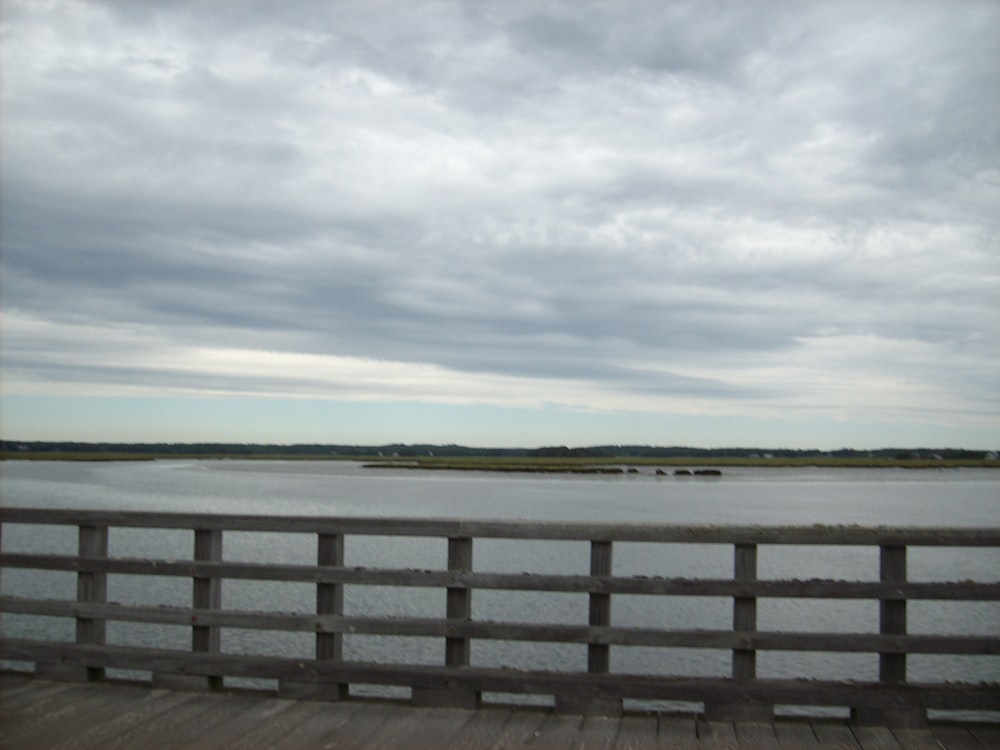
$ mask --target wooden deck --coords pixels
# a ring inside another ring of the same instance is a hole
[[[927,730],[853,727],[843,720],[778,719],[772,723],[709,722],[691,715],[627,713],[621,718],[558,715],[547,709],[491,707],[477,709],[417,708],[401,703],[361,700],[330,703],[288,700],[250,692],[182,692],[118,683],[74,683],[47,681],[26,674],[0,673],[0,749],[29,750],[40,748],[173,750],[179,748],[303,749],[320,748],[492,749],[515,748],[703,749],[838,748],[845,750],[982,750],[1000,747],[1000,725],[967,725],[935,723]]]

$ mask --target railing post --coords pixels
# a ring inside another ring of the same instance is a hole
[[[106,558],[108,554],[108,526],[80,526],[78,536],[78,557],[83,558]],[[77,601],[81,603],[107,603],[107,572],[80,571],[77,575]],[[36,668],[36,673],[47,678],[75,681],[97,681],[104,678],[105,672],[104,667],[86,667],[63,665],[39,664]],[[76,617],[76,643],[82,645],[106,645],[106,621],[102,619]]]
[[[880,551],[880,581],[888,583],[905,582],[907,578],[907,551],[905,546],[881,546]],[[907,631],[907,604],[905,599],[893,599],[883,598],[880,602],[880,634],[905,635]],[[881,682],[898,683],[906,683],[906,653],[879,653],[879,678]]]
[[[345,699],[349,696],[349,685],[344,683],[326,683],[319,681],[279,680],[279,696],[290,698],[334,701]],[[317,540],[317,565],[321,568],[327,567],[342,568],[344,564],[344,536],[340,534],[319,533]],[[344,612],[344,584],[319,582],[316,591],[316,611],[319,616],[328,615],[342,616]],[[339,632],[317,632],[315,646],[316,660],[343,661],[343,634]]]
[[[918,706],[874,707],[859,707],[851,709],[852,719],[856,724],[907,727],[922,727],[927,725],[926,709]],[[907,549],[905,545],[880,544],[880,581],[884,583],[905,583],[907,579]],[[907,631],[907,602],[905,598],[891,598],[884,595],[880,600],[880,635],[905,635]],[[904,684],[906,680],[906,654],[880,652],[879,657],[879,681],[886,684]]]
[[[220,674],[207,676],[167,673],[154,673],[153,678],[153,686],[187,690],[208,690],[221,689],[223,685],[223,678]],[[199,562],[220,562],[222,558],[222,529],[196,529],[194,533],[194,561]],[[194,609],[221,609],[221,578],[211,577],[193,577],[192,605]],[[209,654],[221,652],[221,634],[219,626],[194,624],[192,628],[192,652]]]
[[[755,580],[757,576],[757,546],[753,544],[736,544],[734,551],[734,580],[739,581],[748,581]],[[757,627],[757,602],[755,597],[742,597],[736,596],[733,603],[733,627],[736,632],[755,632]],[[753,680],[756,676],[756,651],[752,649],[734,649],[732,653],[732,676],[734,680]]]
[[[612,716],[621,716],[623,708],[622,698],[588,696],[564,696],[556,696],[556,712],[566,714],[592,714]],[[591,542],[590,559],[590,574],[593,578],[612,576],[613,542],[605,540],[595,540]],[[589,626],[611,626],[611,594],[603,591],[592,591],[589,596]],[[588,643],[588,674],[606,674],[610,672],[610,646],[605,643]]]
[[[595,577],[610,576],[612,572],[612,541],[591,541],[591,567],[590,574]],[[591,592],[589,596],[589,625],[594,626],[611,626],[611,594],[604,592]],[[606,644],[590,643],[588,647],[588,673],[608,673],[610,669],[610,646]]]
[[[449,540],[448,549],[448,572],[472,572],[472,538],[454,538]],[[471,619],[471,593],[466,587],[448,587],[446,595],[446,617],[450,620],[467,621]],[[469,666],[471,649],[470,639],[462,637],[447,637],[446,642],[446,666],[453,667]]]
[[[770,722],[773,718],[773,705],[753,702],[734,702],[723,704],[709,704],[705,706],[706,719],[728,721],[737,720]],[[736,543],[734,547],[734,581],[757,581],[757,568],[758,546],[752,543]],[[755,633],[757,628],[757,597],[737,596],[733,598],[733,632],[749,634]],[[732,678],[735,683],[748,682],[756,679],[756,651],[752,649],[732,649]]]
[[[473,708],[479,705],[481,696],[479,692],[462,686],[449,685],[443,688],[424,688],[414,687],[412,691],[412,704],[419,706]],[[446,594],[446,616],[449,621],[464,622],[471,620],[472,592],[466,586],[448,586]],[[464,573],[472,571],[473,551],[473,539],[469,537],[457,537],[448,539],[448,573]],[[445,666],[451,668],[467,667],[470,663],[471,644],[469,638],[447,636],[445,644]]]

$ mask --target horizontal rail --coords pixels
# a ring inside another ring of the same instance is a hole
[[[82,603],[0,596],[0,612],[62,617],[75,617],[154,624],[215,626],[296,632],[437,637],[456,637],[495,640],[721,649],[746,649],[798,651],[945,654],[1000,654],[1000,639],[990,636],[922,635],[884,635],[872,633],[838,633],[694,630],[677,630],[616,626],[583,626],[485,621],[452,622],[446,619],[424,618],[367,617],[197,609],[177,607]]]
[[[448,689],[457,687],[496,692],[573,695],[588,697],[622,697],[652,700],[672,700],[713,702],[733,700],[733,682],[727,678],[699,677],[668,677],[638,674],[588,674],[467,667],[457,668],[402,664],[379,664],[338,661],[316,661],[284,657],[261,657],[219,653],[203,654],[157,649],[48,643],[21,639],[0,639],[0,658],[27,661],[69,662],[123,669],[176,672],[194,676],[224,673],[242,677],[410,686],[425,689]],[[740,703],[768,702],[803,705],[851,705],[860,703],[873,707],[895,708],[902,704],[924,705],[943,709],[1000,710],[1000,693],[995,686],[964,683],[934,684],[909,683],[892,685],[882,683],[809,680],[758,679],[740,684]]]
[[[583,541],[598,539],[621,542],[651,542],[664,543],[875,546],[886,545],[963,547],[967,546],[1000,547],[1000,528],[861,527],[852,525],[780,526],[744,526],[590,523],[572,523],[545,521],[501,521],[289,516],[165,513],[130,511],[100,511],[22,508],[0,508],[0,523],[24,523],[50,525],[104,526],[123,528],[145,528],[323,534]]]
[[[214,577],[231,579],[433,588],[460,587],[468,589],[718,597],[748,596],[764,598],[893,599],[1000,601],[1000,582],[906,582],[848,581],[824,579],[782,580],[759,579],[751,580],[673,578],[642,576],[625,577],[518,573],[455,573],[446,571],[370,568],[320,568],[316,566],[233,562],[202,562],[172,561],[132,558],[84,558],[61,555],[17,553],[0,553],[0,567],[73,572],[100,572],[120,574],[180,577]]]

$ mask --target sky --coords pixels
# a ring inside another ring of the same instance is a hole
[[[630,444],[812,448],[920,446],[998,449],[1000,435],[1000,3],[972,0],[849,2],[611,2],[232,0],[97,2],[5,0],[2,7],[0,434],[16,440],[434,443],[498,446]]]

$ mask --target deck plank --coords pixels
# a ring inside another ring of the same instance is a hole
[[[940,750],[940,745],[934,737],[929,729],[893,729],[893,734],[899,743],[903,750]]]
[[[584,719],[579,715],[566,715],[550,713],[545,718],[541,725],[534,731],[526,744],[527,747],[557,750],[567,750],[578,748]]]
[[[890,729],[882,727],[862,726],[853,726],[852,730],[856,740],[863,750],[901,750],[902,747]]]
[[[648,750],[657,746],[658,730],[658,720],[656,715],[626,715],[622,717],[616,742],[614,746],[615,750]]]
[[[969,727],[970,733],[982,744],[984,748],[990,748],[994,750],[1000,746],[1000,726],[994,726],[974,725]]]
[[[406,711],[402,717],[390,722],[385,722],[371,735],[366,739],[366,747],[377,748],[411,747],[415,750],[436,750],[450,746],[452,740],[471,719],[474,714],[473,710],[449,708],[413,708]]]
[[[206,731],[206,727],[220,728],[225,726],[236,717],[247,711],[255,711],[265,700],[263,696],[202,694],[194,696],[193,700],[176,705],[157,715],[156,720],[137,725],[122,733],[117,739],[102,746],[103,750],[138,748],[145,750],[171,750],[181,747],[187,748],[194,747]]]
[[[313,713],[315,709],[313,703],[304,701],[296,703],[289,701],[294,704],[277,714],[273,720],[265,724],[254,723],[252,729],[244,734],[230,746],[235,750],[269,750],[278,744],[293,731]]]
[[[171,750],[178,747],[208,750],[222,748],[292,750],[334,749],[339,750],[458,747],[469,750],[510,750],[521,747],[536,750],[645,750],[776,750],[792,748],[799,750],[982,750],[1000,746],[1000,725],[943,723],[924,729],[891,730],[877,727],[851,727],[845,720],[782,718],[773,723],[709,722],[694,715],[627,713],[621,718],[556,715],[550,708],[491,706],[475,709],[418,708],[399,702],[360,699],[335,702],[295,701],[247,691],[188,693],[121,683],[58,683],[41,679],[4,676],[0,682],[0,748],[67,750]]]
[[[453,740],[455,747],[459,747],[465,750],[488,750],[494,747],[498,737],[511,716],[512,710],[506,707],[490,707],[475,711],[472,717],[461,729],[459,733]]]
[[[531,708],[526,710],[513,710],[494,740],[493,744],[489,745],[489,750],[511,750],[528,746],[539,735],[546,719],[549,714],[545,711]]]
[[[87,718],[87,724],[78,732],[62,739],[51,746],[52,750],[88,750],[95,748],[107,749],[125,747],[135,747],[124,736],[134,729],[145,725],[161,723],[160,716],[174,708],[197,704],[197,696],[173,693],[165,695],[150,695],[144,699],[133,699],[127,702],[108,702],[102,706],[102,712],[93,714]]]
[[[694,714],[677,715],[669,714],[660,714],[658,724],[658,742],[656,746],[659,750],[697,750],[698,743],[696,718]]]
[[[729,722],[709,721],[701,719],[697,722],[698,744],[699,750],[738,750],[738,742],[733,724]]]
[[[252,743],[254,734],[259,733],[261,729],[280,723],[288,724],[287,716],[297,705],[295,701],[268,698],[256,706],[246,705],[224,724],[219,726],[211,725],[203,727],[203,734],[195,739],[189,747],[209,749],[220,747],[238,747],[241,742]]]
[[[133,688],[126,690],[109,690],[98,684],[80,684],[74,690],[62,691],[35,705],[28,707],[23,711],[8,711],[10,707],[5,707],[2,735],[5,747],[54,747],[64,738],[74,737],[100,722],[113,719],[115,712],[129,709],[129,704],[142,697],[150,701],[167,698],[165,691],[156,691],[154,696],[142,688]],[[182,700],[188,696],[178,695]]]
[[[613,750],[618,734],[621,720],[617,717],[599,716],[586,716],[580,729],[580,737],[576,747],[580,750]]]
[[[936,727],[932,727],[932,732],[936,740],[947,750],[984,750],[984,745],[977,740],[967,728],[958,726],[940,726]]]
[[[751,722],[737,722],[734,726],[740,750],[778,750],[778,743],[773,723]]]
[[[819,740],[816,736],[811,724],[805,721],[788,719],[775,721],[774,727],[779,749],[784,750],[812,750],[821,748]]]
[[[33,689],[37,689],[37,682],[31,673],[14,672],[0,673],[0,694],[5,700],[13,698],[22,692],[29,691]]]
[[[0,707],[12,714],[22,712],[24,706],[30,706],[29,712],[39,710],[40,706],[52,700],[58,700],[59,694],[79,688],[81,684],[68,682],[60,682],[32,679],[25,685],[20,685],[8,694],[6,689],[7,681],[0,683]]]
[[[339,750],[360,750],[372,747],[392,747],[373,740],[387,725],[394,726],[400,721],[400,704],[381,704],[377,702],[367,702],[350,712],[346,722],[338,723],[322,742],[313,745],[313,747],[335,746]],[[302,744],[285,743],[283,736],[266,747],[285,747],[297,750],[310,746]],[[338,713],[345,712],[348,707],[344,704],[329,704]],[[414,742],[412,746],[417,747],[418,743]]]
[[[276,750],[332,746],[341,747],[346,744],[352,732],[352,726],[360,727],[366,724],[365,718],[367,713],[363,705],[347,702],[319,702],[309,701],[305,711],[298,715],[294,725],[269,745]],[[367,721],[367,726],[373,726],[374,721]]]
[[[860,746],[846,721],[834,720],[827,721],[816,721],[812,723],[813,729],[823,748],[829,748],[833,750],[860,750]]]

